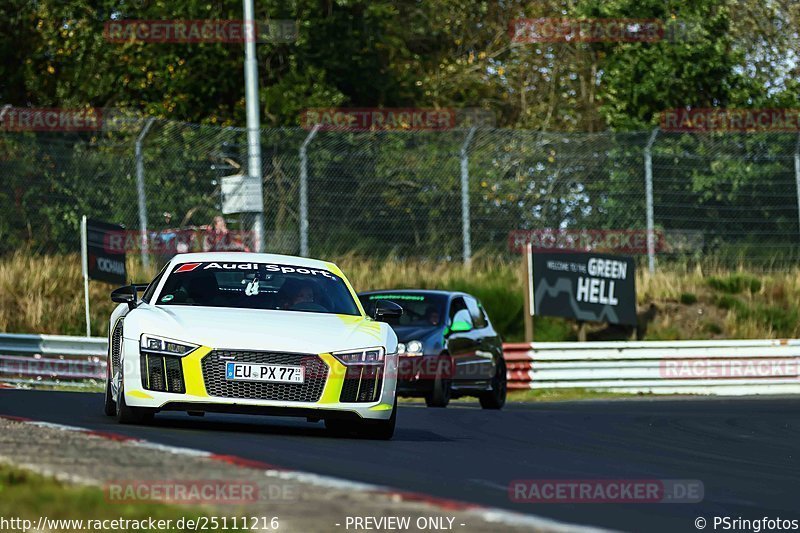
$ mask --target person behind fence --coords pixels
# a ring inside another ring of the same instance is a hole
[[[226,242],[228,241],[230,232],[223,217],[218,215],[214,217],[212,223],[206,231],[203,242],[203,251],[222,251],[226,249]]]
[[[206,227],[203,243],[203,251],[240,251],[249,252],[250,248],[244,243],[240,236],[228,229],[225,219],[218,215],[214,217],[211,225]]]

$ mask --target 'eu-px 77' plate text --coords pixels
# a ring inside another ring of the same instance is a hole
[[[266,382],[289,383],[304,383],[304,367],[300,366],[292,366],[227,362],[226,365],[226,379],[232,381],[247,381]]]

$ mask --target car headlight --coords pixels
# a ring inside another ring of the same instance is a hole
[[[405,343],[398,343],[398,354],[408,356],[423,356],[423,343],[418,340],[412,340]]]
[[[180,356],[184,356],[195,350],[199,345],[156,336],[147,334],[142,334],[140,341],[140,351],[153,353]]]
[[[385,360],[385,351],[383,347],[376,347],[360,350],[350,350],[338,352],[333,352],[332,355],[344,365],[383,365]]]

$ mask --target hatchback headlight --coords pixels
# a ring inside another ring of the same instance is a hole
[[[385,351],[383,347],[376,347],[360,350],[352,350],[337,352],[331,354],[344,365],[383,365],[385,360]]]
[[[398,343],[398,354],[408,356],[423,356],[423,343],[418,340],[412,340],[405,343]]]
[[[195,350],[199,345],[156,336],[147,334],[142,334],[140,341],[140,351],[151,353],[180,356],[184,356]]]

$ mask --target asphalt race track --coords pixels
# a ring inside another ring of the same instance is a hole
[[[327,435],[322,425],[288,418],[211,415],[199,419],[173,413],[159,415],[152,426],[122,426],[102,414],[102,395],[44,391],[0,390],[0,413],[124,434],[171,445],[203,449],[216,453],[236,455],[294,469],[379,484],[579,523],[631,531],[695,531],[694,520],[701,515],[709,521],[706,531],[713,531],[713,516],[800,519],[798,492],[800,483],[800,405],[796,399],[658,399],[511,405],[501,412],[489,412],[472,405],[459,404],[445,409],[429,409],[419,405],[401,405],[395,439],[389,442],[334,438]],[[705,498],[700,504],[519,504],[509,501],[508,486],[513,479],[696,479],[704,482]]]

